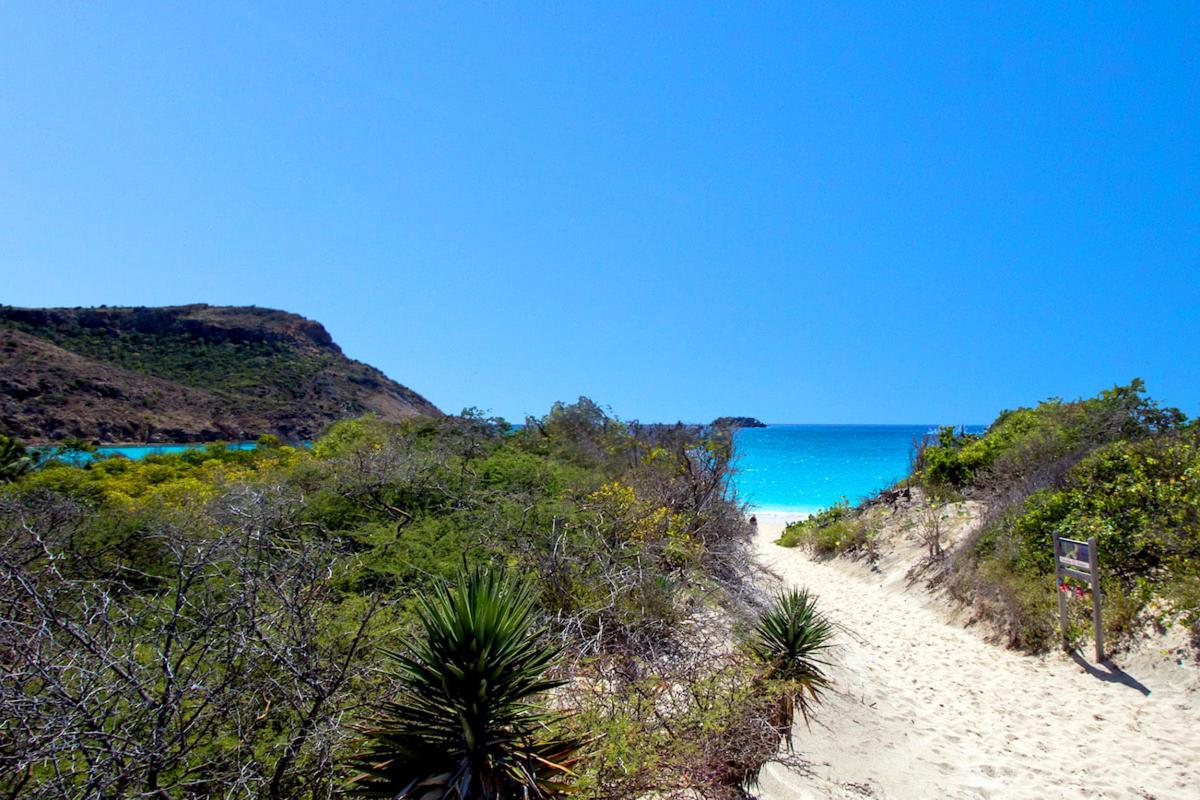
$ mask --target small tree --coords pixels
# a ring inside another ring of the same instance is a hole
[[[351,789],[361,796],[419,800],[506,800],[510,798],[552,798],[564,795],[581,742],[545,735],[556,716],[531,702],[534,697],[563,683],[544,676],[556,663],[560,649],[542,643],[544,631],[533,627],[533,603],[529,592],[500,573],[477,568],[462,575],[456,587],[440,587],[420,601],[419,616],[424,635],[405,653],[389,653],[396,663],[400,688],[396,700],[383,704],[381,713],[365,730],[365,751],[352,762],[361,772]]]
[[[921,520],[921,538],[927,549],[927,555],[929,563],[940,561],[944,556],[944,550],[942,544],[943,533],[942,524],[944,511],[940,502],[930,499],[923,508]]]
[[[753,653],[768,665],[768,677],[783,684],[776,725],[792,750],[791,728],[795,713],[798,709],[807,723],[812,709],[821,702],[822,693],[832,685],[824,670],[829,666],[823,655],[831,645],[834,632],[833,624],[816,609],[815,598],[805,590],[792,589],[778,594],[773,603],[760,617],[751,646]]]

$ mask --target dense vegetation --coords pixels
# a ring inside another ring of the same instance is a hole
[[[1200,647],[1200,424],[1149,399],[1140,380],[1101,393],[1098,397],[1076,401],[1048,400],[1035,407],[1003,412],[984,434],[975,435],[945,427],[919,450],[907,485],[918,489],[932,509],[966,498],[982,501],[987,510],[973,535],[942,566],[938,574],[952,593],[1001,626],[1012,645],[1034,651],[1053,645],[1058,635],[1052,544],[1053,533],[1078,540],[1096,536],[1100,554],[1106,638],[1120,646],[1147,626],[1187,625]],[[868,509],[836,508],[787,532],[788,544],[806,543],[826,552],[854,551],[869,539]],[[1071,640],[1079,640],[1088,631],[1088,604],[1073,602]]]
[[[530,753],[554,753],[554,742],[588,742],[586,757],[566,776],[582,798],[623,798],[688,790],[710,798],[736,797],[779,745],[778,682],[736,631],[752,631],[759,601],[749,580],[748,528],[727,487],[731,441],[724,431],[624,424],[585,400],[556,408],[517,431],[478,414],[387,423],[370,417],[337,423],[308,451],[265,438],[254,452],[210,447],[136,461],[111,456],[79,467],[60,460],[17,472],[0,491],[0,729],[0,792],[12,797],[326,798],[345,787],[380,741],[419,750],[449,730],[405,740],[402,723],[431,710],[415,697],[429,661],[468,646],[438,633],[458,595],[436,588],[475,566],[505,572],[522,586],[515,618],[553,658],[542,658],[524,633],[510,636],[528,680],[515,692],[512,724]],[[571,713],[543,718],[520,710],[532,702]],[[449,709],[464,690],[441,684]]]

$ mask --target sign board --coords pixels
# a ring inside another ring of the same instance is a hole
[[[1065,582],[1067,578],[1072,578],[1087,584],[1092,598],[1096,661],[1100,663],[1104,659],[1098,556],[1095,537],[1082,541],[1060,537],[1056,531],[1053,538],[1054,546],[1056,577],[1061,629],[1065,646],[1068,627]]]
[[[1064,564],[1086,571],[1090,570],[1090,561],[1091,543],[1079,541],[1059,537],[1057,540],[1059,548],[1059,560]]]

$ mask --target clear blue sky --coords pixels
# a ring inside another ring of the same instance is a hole
[[[626,418],[703,420],[725,413],[801,422],[986,422],[999,410],[1054,395],[1076,397],[1142,375],[1154,395],[1197,414],[1200,401],[1200,3],[946,4],[915,11],[896,4],[597,4],[175,4],[110,2],[0,5],[0,302],[17,305],[173,304],[202,302],[282,307],[322,321],[350,355],[378,366],[451,412],[473,404],[514,419],[586,393]]]

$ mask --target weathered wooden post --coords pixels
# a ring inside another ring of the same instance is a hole
[[[1053,537],[1055,572],[1055,586],[1058,597],[1058,603],[1060,619],[1060,631],[1064,650],[1068,647],[1067,629],[1068,625],[1066,596],[1063,590],[1064,578],[1060,555],[1062,551],[1059,533],[1055,530]]]
[[[1067,609],[1064,586],[1065,578],[1070,577],[1086,582],[1092,594],[1096,662],[1101,662],[1104,658],[1104,652],[1097,543],[1095,537],[1090,537],[1087,542],[1062,538],[1058,533],[1054,531],[1053,540],[1055,559],[1056,587],[1059,595],[1060,628],[1062,632],[1064,647],[1067,647]]]
[[[1093,605],[1093,618],[1095,634],[1095,651],[1097,664],[1104,660],[1104,648],[1100,598],[1100,590],[1097,543],[1095,537],[1090,537],[1088,541],[1089,561],[1089,569],[1091,576],[1091,585]]]

